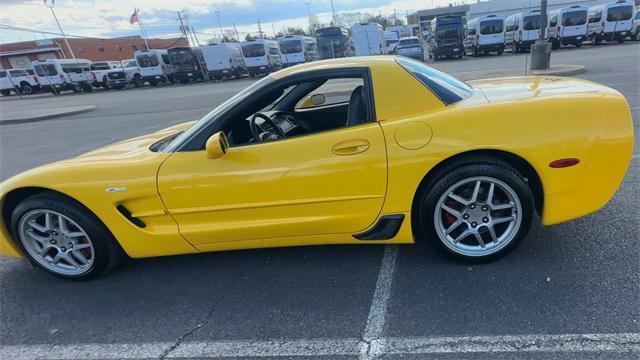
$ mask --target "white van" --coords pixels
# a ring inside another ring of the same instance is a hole
[[[465,33],[464,45],[466,53],[471,52],[472,56],[477,56],[482,53],[486,53],[495,52],[498,56],[503,54],[505,46],[505,17],[500,15],[487,15],[468,21]]]
[[[39,80],[35,75],[31,75],[26,71],[22,69],[4,69],[0,68],[0,94],[3,96],[8,96],[12,92],[19,93],[27,95],[32,94],[39,88]]]
[[[505,22],[505,47],[511,48],[513,53],[518,53],[524,51],[530,50],[532,44],[539,39],[540,33],[540,10],[533,10],[510,15]],[[546,28],[545,30],[545,37],[546,35]]]
[[[279,46],[277,41],[264,39],[258,39],[254,40],[249,40],[241,42],[242,51],[244,56],[248,71],[250,76],[253,77],[259,74],[267,74],[278,70],[282,68],[282,59]]]
[[[49,89],[55,93],[64,90],[71,90],[75,92],[84,91],[93,91],[92,83],[94,79],[91,70],[91,61],[84,59],[43,59],[34,61],[31,64],[34,71],[38,77],[42,88]]]
[[[617,41],[622,44],[626,37],[631,35],[633,24],[633,18],[635,2],[628,0],[618,0],[618,1],[592,7],[589,10],[588,36],[594,46],[603,41]]]
[[[143,82],[149,82],[152,86],[156,86],[161,83],[172,82],[173,80],[173,68],[170,63],[167,50],[163,49],[151,49],[149,50],[137,51],[134,53],[140,72]]]
[[[636,14],[635,12],[632,28],[631,34],[631,38],[636,41],[640,41],[640,9],[636,9]]]
[[[351,39],[355,52],[355,56],[365,56],[386,54],[386,44],[384,35],[384,31],[381,25],[377,23],[360,23],[352,26],[351,31]]]
[[[316,40],[312,37],[295,35],[287,35],[278,39],[281,55],[282,53],[282,62],[284,67],[286,67],[317,60],[319,60]]]
[[[208,71],[209,78],[217,80],[234,77],[239,78],[247,73],[247,67],[242,52],[240,44],[236,43],[212,43],[212,44],[200,46],[204,62]]]
[[[549,14],[548,30],[549,40],[552,44],[552,49],[557,49],[564,45],[573,45],[580,48],[582,44],[587,38],[587,22],[588,8],[580,5],[575,5],[551,11]]]

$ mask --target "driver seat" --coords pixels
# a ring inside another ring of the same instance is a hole
[[[366,98],[363,86],[361,85],[353,90],[350,96],[348,107],[348,114],[346,126],[348,127],[360,124],[367,122],[367,115]]]

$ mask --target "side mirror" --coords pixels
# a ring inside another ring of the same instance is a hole
[[[311,96],[311,103],[315,106],[323,105],[325,103],[326,99],[324,95],[322,94],[315,94]]]
[[[222,157],[228,151],[229,147],[228,141],[226,136],[224,132],[221,131],[209,137],[206,143],[205,147],[208,159],[216,159]]]

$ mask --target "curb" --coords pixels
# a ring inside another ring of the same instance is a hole
[[[569,76],[581,74],[587,72],[586,67],[579,65],[556,65],[547,70],[535,70],[530,72],[529,75],[543,75],[564,76]]]
[[[54,112],[47,114],[28,117],[18,117],[6,119],[0,119],[0,125],[18,124],[35,122],[57,118],[68,116],[94,111],[98,108],[92,105],[90,106],[83,106],[75,107],[71,110],[65,111]],[[56,111],[53,108],[52,111]]]

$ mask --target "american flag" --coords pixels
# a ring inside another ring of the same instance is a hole
[[[133,25],[135,23],[139,22],[138,13],[139,10],[138,9],[134,9],[134,11],[130,18],[130,24]]]

